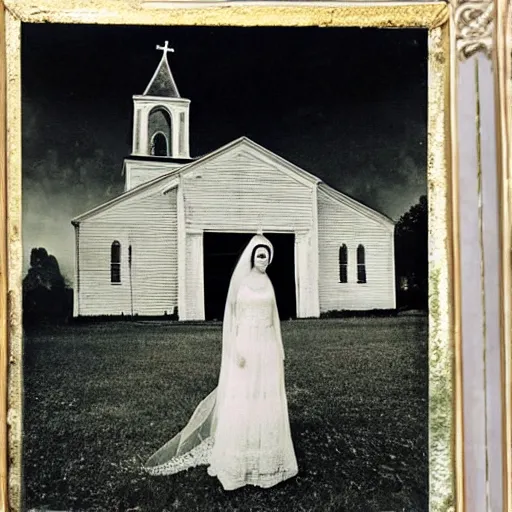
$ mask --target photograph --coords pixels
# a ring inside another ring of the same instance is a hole
[[[154,26],[49,23],[21,23],[23,424],[22,441],[23,511],[184,511],[427,512],[429,508],[429,193],[429,31],[425,28]]]

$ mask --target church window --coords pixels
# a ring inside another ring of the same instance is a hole
[[[166,137],[162,132],[158,132],[152,137],[151,151],[152,156],[168,156],[168,142]]]
[[[363,245],[359,245],[357,249],[357,283],[367,283],[366,272],[365,253],[365,249]]]
[[[121,283],[121,244],[117,240],[112,243],[111,248],[111,283]]]
[[[170,114],[167,110],[160,106],[156,106],[149,114],[148,121],[148,132],[150,135],[148,151],[150,155],[157,156],[172,156],[172,142],[173,138],[172,131],[172,122]]]
[[[339,277],[340,283],[347,283],[348,279],[348,254],[347,247],[344,243],[339,249]]]

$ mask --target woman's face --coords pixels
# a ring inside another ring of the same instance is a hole
[[[256,251],[254,257],[254,267],[258,270],[263,273],[265,272],[269,264],[269,253],[267,249],[263,247],[259,247]]]

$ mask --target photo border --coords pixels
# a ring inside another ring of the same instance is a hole
[[[133,1],[98,0],[90,1],[45,0],[37,2],[37,7],[29,0],[6,2],[3,47],[7,61],[0,70],[6,85],[0,92],[7,100],[0,99],[7,116],[2,115],[6,144],[0,177],[0,201],[1,209],[0,237],[4,243],[0,250],[0,364],[2,368],[2,399],[0,403],[0,434],[8,443],[0,443],[0,510],[20,510],[23,484],[21,459],[22,409],[23,405],[21,285],[22,278],[21,221],[21,23],[78,23],[144,25],[274,26],[370,27],[397,28],[421,27],[429,30],[428,85],[428,162],[427,166],[429,217],[429,440],[430,510],[434,512],[464,511],[464,474],[462,435],[462,394],[460,307],[458,196],[457,161],[453,148],[457,142],[455,126],[455,33],[451,7],[444,2],[346,3],[265,2],[237,4],[233,2],[209,6],[143,5]]]

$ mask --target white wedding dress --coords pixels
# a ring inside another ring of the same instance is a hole
[[[258,234],[250,242],[240,259],[231,280],[224,318],[222,360],[218,387],[199,404],[186,427],[147,461],[145,468],[152,475],[168,475],[199,465],[208,465],[208,474],[217,477],[225,490],[233,490],[248,484],[268,488],[296,475],[298,470],[290,429],[284,375],[284,356],[279,319],[274,290],[266,273],[256,280],[251,278],[252,255],[255,248],[262,245],[268,248],[272,261],[273,249],[269,240]],[[238,363],[239,356],[245,358],[245,365],[241,367]]]

